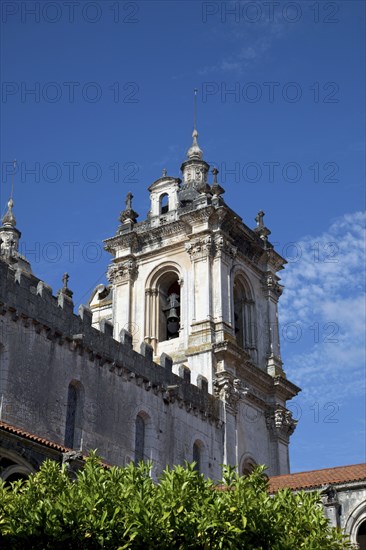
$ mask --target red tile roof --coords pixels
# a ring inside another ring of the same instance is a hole
[[[0,421],[0,431],[2,430],[35,442],[56,450],[63,453],[68,452],[73,450],[48,440],[40,437],[36,435],[23,430],[2,421]]]
[[[280,489],[285,488],[296,490],[311,488],[315,488],[330,484],[351,482],[355,481],[366,480],[366,463],[351,465],[296,473],[270,477],[269,480],[269,484],[270,492],[275,492]]]

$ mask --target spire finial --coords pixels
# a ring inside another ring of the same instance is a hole
[[[196,87],[194,90],[194,130],[198,131],[197,130],[196,123],[197,122],[196,117],[197,119],[197,96],[198,90]]]
[[[10,198],[13,199],[14,189],[14,178],[16,171],[16,164],[17,162],[15,158],[13,161],[13,169],[12,178],[11,193]]]
[[[133,194],[130,192],[128,192],[126,196],[125,205],[126,203],[126,209],[132,209],[132,204]]]
[[[13,163],[13,165],[14,169],[12,175],[12,180],[10,197],[7,204],[8,208],[2,219],[2,222],[3,226],[10,227],[15,227],[16,225],[16,220],[13,212],[14,200],[13,202],[14,186],[14,176],[16,169],[16,161],[14,158]]]
[[[198,137],[198,133],[196,125],[197,111],[197,94],[198,90],[196,87],[194,90],[194,127],[192,135],[193,140],[191,146],[187,152],[187,155],[189,159],[202,159],[202,157],[203,153],[198,144],[197,137]]]
[[[13,210],[14,203],[12,198],[10,198],[7,204],[8,208],[5,214],[2,219],[2,223],[4,227],[10,227],[15,228],[16,224],[16,220],[14,215]]]
[[[261,210],[260,210],[255,218],[255,220],[257,223],[257,227],[258,229],[262,229],[264,226],[263,218],[264,218],[265,213]]]
[[[214,179],[213,180],[213,184],[211,188],[211,193],[212,191],[213,195],[218,197],[224,193],[226,191],[220,185],[217,180],[217,176],[219,172],[219,171],[215,165],[211,171],[213,175]]]
[[[119,219],[120,220],[122,224],[135,224],[138,216],[137,212],[134,211],[132,205],[133,194],[129,191],[126,196],[125,202],[126,208],[121,213]]]
[[[260,210],[255,218],[256,223],[257,225],[255,229],[255,231],[264,242],[266,243],[271,232],[264,224],[264,217],[265,213],[261,210]]]
[[[63,277],[62,275],[62,280],[63,286],[62,288],[58,290],[57,295],[59,296],[63,295],[66,296],[71,299],[73,295],[73,293],[68,286],[68,282],[70,277],[68,273],[64,273]]]
[[[65,273],[62,278],[63,285],[63,289],[66,290],[68,287],[68,282],[70,277],[68,273]]]

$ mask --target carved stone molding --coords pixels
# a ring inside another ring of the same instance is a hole
[[[139,239],[136,233],[135,228],[134,230],[126,233],[118,234],[114,237],[104,240],[105,245],[104,248],[106,251],[112,253],[117,250],[122,249],[130,249],[133,254],[138,251],[140,247]]]
[[[218,372],[213,382],[214,393],[216,397],[223,401],[225,403],[227,410],[233,414],[237,414],[237,409],[238,401],[243,397],[244,397],[248,388],[244,387],[241,381],[228,372]]]
[[[262,280],[262,287],[265,293],[272,294],[274,298],[278,299],[281,295],[283,291],[283,286],[279,284],[276,277],[271,273],[267,273]]]
[[[280,270],[285,266],[283,265],[287,262],[272,248],[267,250],[267,260],[269,264],[273,267],[276,272]]]
[[[267,409],[266,416],[265,414],[267,427],[273,434],[277,436],[281,436],[287,438],[293,433],[297,425],[297,421],[293,419],[291,411],[279,405],[268,410]]]
[[[137,277],[138,273],[138,269],[135,259],[131,258],[121,263],[114,263],[109,266],[107,273],[107,277],[111,284],[120,284],[129,281],[134,281]]]
[[[223,235],[217,235],[214,240],[214,253],[216,257],[222,257],[224,254],[228,256],[233,259],[236,257],[238,249],[234,246],[226,239],[225,239]]]
[[[213,255],[213,248],[212,237],[209,235],[201,238],[198,238],[193,241],[189,242],[185,244],[186,251],[189,253],[191,260],[196,260],[205,258],[209,257]]]

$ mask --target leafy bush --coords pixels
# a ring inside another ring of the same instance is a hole
[[[149,464],[104,468],[95,454],[91,454],[74,481],[69,478],[67,468],[52,461],[44,462],[40,470],[24,482],[18,481],[8,486],[0,482],[0,548],[15,550],[28,548],[34,550],[59,549],[120,549],[185,549],[312,550],[333,550],[351,548],[343,535],[330,527],[323,514],[318,494],[302,492],[295,494],[288,490],[281,490],[271,497],[268,493],[268,483],[263,467],[258,467],[249,477],[241,477],[230,467],[224,467],[221,489],[196,471],[193,464],[165,469],[157,484],[151,480]]]

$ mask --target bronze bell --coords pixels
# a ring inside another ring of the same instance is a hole
[[[179,307],[178,295],[175,293],[173,293],[168,296],[168,302],[169,306],[166,308],[167,322],[167,329],[170,337],[178,335],[179,327],[179,316],[177,310]]]

